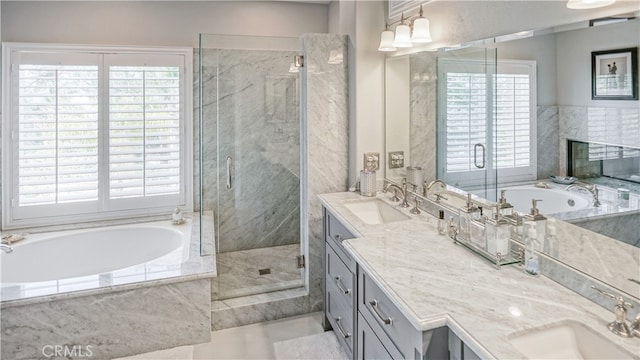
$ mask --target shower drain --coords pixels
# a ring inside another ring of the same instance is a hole
[[[266,268],[264,269],[259,269],[259,275],[266,275],[271,273],[271,269],[270,268]]]

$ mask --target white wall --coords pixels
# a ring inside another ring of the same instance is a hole
[[[556,34],[547,34],[519,40],[515,40],[496,44],[498,59],[521,60],[536,60],[537,86],[537,105],[557,105],[556,70]]]
[[[1,13],[2,41],[136,45],[185,46],[198,47],[198,33],[246,35],[283,36],[297,37],[305,33],[328,33],[328,4],[263,1],[70,1],[1,1]]]
[[[640,42],[640,18],[622,23],[607,25],[604,32],[601,27],[594,27],[560,33],[557,35],[558,77],[558,105],[589,106],[618,107],[639,107],[638,101],[591,100],[591,51],[609,50],[633,47],[638,47]],[[640,77],[640,72],[636,72],[636,77]]]

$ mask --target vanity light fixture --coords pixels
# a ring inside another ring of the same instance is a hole
[[[411,47],[415,44],[420,44],[432,42],[430,31],[430,21],[423,16],[423,10],[421,4],[418,14],[405,18],[403,12],[400,20],[391,24],[387,23],[384,30],[381,34],[380,44],[378,50],[385,52],[395,51],[399,48],[406,48]],[[396,24],[395,33],[389,26]]]
[[[589,9],[603,7],[608,6],[616,2],[616,0],[568,0],[567,5],[566,3],[567,8],[572,9]]]

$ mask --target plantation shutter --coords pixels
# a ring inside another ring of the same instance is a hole
[[[530,78],[527,68],[515,68],[511,65],[509,69],[504,69],[499,65],[496,77],[496,115],[494,125],[496,134],[495,147],[495,165],[497,169],[510,169],[530,166],[531,158],[531,119]],[[507,70],[511,70],[516,73],[503,73]],[[517,73],[519,69],[526,73]]]
[[[98,126],[99,112],[98,105],[99,73],[97,65],[89,65],[97,57],[90,55],[56,56],[49,55],[44,63],[35,60],[37,56],[31,54],[23,57],[21,62],[12,68],[17,72],[17,131],[12,136],[17,142],[17,180],[17,202],[19,206],[26,206],[96,201],[98,197]]]
[[[139,49],[114,47],[99,48],[68,45],[6,44],[8,64],[6,68],[8,90],[2,94],[8,106],[2,130],[3,142],[3,226],[10,228],[115,219],[139,216],[170,214],[176,206],[191,210],[193,196],[192,189],[193,181],[190,161],[192,152],[191,91],[190,71],[192,48]]]
[[[180,72],[178,67],[133,66],[110,66],[109,71],[109,161],[110,169],[109,190],[111,199],[173,194],[180,192]]]

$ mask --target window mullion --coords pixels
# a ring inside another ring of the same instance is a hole
[[[109,188],[109,169],[110,165],[109,146],[109,124],[110,120],[109,91],[109,80],[108,61],[105,60],[105,56],[101,54],[99,64],[99,103],[100,108],[98,112],[99,142],[98,149],[99,153],[98,160],[98,177],[99,199],[99,205],[100,211],[104,211],[110,209]]]

